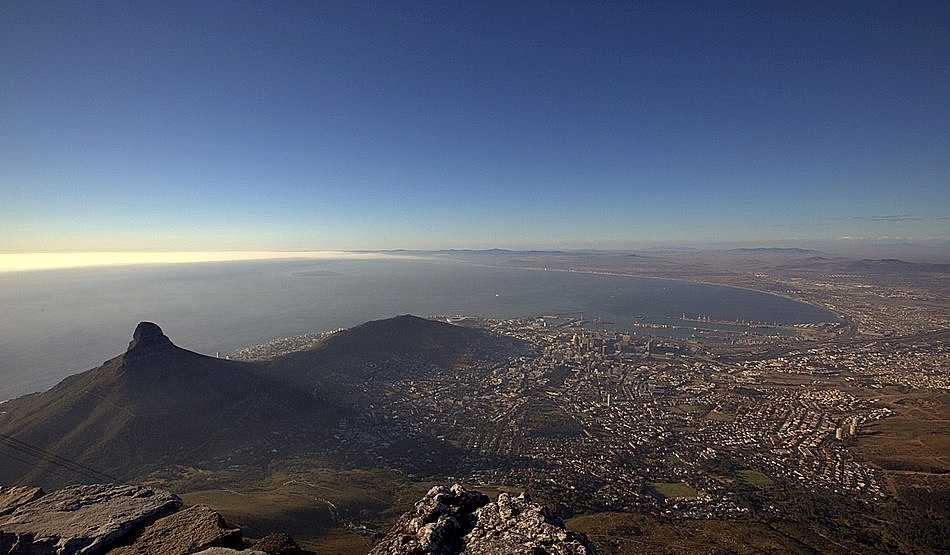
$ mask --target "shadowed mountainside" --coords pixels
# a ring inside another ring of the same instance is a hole
[[[158,467],[230,455],[243,449],[252,449],[255,439],[281,429],[294,429],[298,433],[313,433],[333,420],[339,408],[315,403],[309,394],[260,374],[260,364],[236,362],[200,355],[173,345],[156,324],[140,323],[126,352],[95,369],[70,377],[48,391],[4,403],[0,417],[0,451],[4,456],[4,464],[0,466],[0,483],[32,483],[48,488],[91,479],[128,479]]]
[[[155,323],[139,323],[126,352],[91,370],[67,378],[48,391],[12,400],[0,406],[0,484],[34,484],[51,490],[74,482],[133,480],[158,469],[179,465],[221,468],[237,464],[264,467],[274,458],[326,448],[332,441],[332,431],[341,418],[356,413],[365,401],[359,394],[369,380],[383,384],[397,372],[401,377],[463,362],[467,357],[484,355],[498,338],[490,333],[406,315],[367,323],[333,335],[315,348],[263,363],[239,362],[205,356],[175,346]]]
[[[293,353],[272,361],[265,370],[266,375],[301,387],[319,397],[322,391],[355,385],[364,385],[365,380],[388,380],[412,376],[418,377],[436,368],[454,368],[476,358],[490,357],[499,350],[521,349],[525,346],[510,338],[503,338],[481,329],[468,328],[410,315],[403,315],[388,319],[372,321],[335,333],[310,350]]]

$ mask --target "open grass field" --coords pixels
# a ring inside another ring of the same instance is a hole
[[[714,421],[726,423],[731,423],[735,421],[736,415],[733,413],[719,411],[714,409],[706,414],[705,418],[709,420]]]
[[[887,471],[907,473],[943,474],[950,473],[950,393],[919,392],[911,394],[895,394],[880,397],[894,411],[894,415],[862,428],[856,448],[857,453],[869,461]]]
[[[736,473],[745,482],[753,486],[762,488],[771,486],[774,484],[773,480],[766,475],[760,472],[751,470],[743,470]]]
[[[385,533],[395,520],[427,491],[432,484],[407,482],[389,471],[378,469],[341,469],[316,460],[297,460],[274,463],[262,473],[237,470],[208,473],[192,470],[182,471],[181,476],[156,476],[151,484],[178,491],[187,505],[203,504],[210,506],[223,515],[228,522],[241,528],[246,538],[258,538],[272,532],[290,533],[302,548],[317,553],[331,553],[345,555],[363,555],[370,549],[374,532]]]
[[[250,538],[261,537],[271,532],[282,531],[291,534],[301,546],[323,538],[337,525],[333,509],[326,502],[294,488],[283,488],[267,489],[261,488],[253,491],[219,490],[208,490],[191,492],[180,495],[188,506],[200,504],[211,506],[225,517],[228,522],[241,528],[245,536]]]
[[[654,483],[650,483],[650,487],[658,494],[665,498],[692,498],[697,496],[698,492],[693,488],[682,482],[669,483],[659,482]]]
[[[777,530],[759,522],[723,520],[688,521],[676,523],[661,523],[655,518],[647,515],[624,513],[599,513],[580,516],[567,520],[568,527],[586,533],[602,555],[695,555],[715,553],[734,553],[740,555],[768,553],[810,554],[816,551]]]

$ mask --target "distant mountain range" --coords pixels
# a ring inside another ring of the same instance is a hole
[[[756,248],[739,248],[729,249],[725,252],[740,253],[760,253],[783,254],[794,254],[798,255],[809,254],[818,255],[823,253],[819,250],[800,248],[764,247],[758,247]]]
[[[950,272],[950,264],[911,262],[895,259],[863,259],[852,262],[849,266],[849,270],[861,272],[870,273],[919,273],[923,272],[928,273],[945,273]]]

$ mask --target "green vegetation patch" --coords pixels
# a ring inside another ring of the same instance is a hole
[[[554,438],[567,438],[580,436],[583,432],[583,428],[575,418],[552,400],[542,399],[526,404],[522,414],[521,425],[526,435],[535,437]]]
[[[186,493],[181,496],[187,505],[203,504],[210,506],[223,515],[227,521],[241,528],[245,535],[252,538],[260,537],[273,532],[285,532],[291,534],[297,541],[306,543],[322,536],[341,524],[332,506],[301,491],[286,488],[284,489],[263,489],[241,492],[233,490],[211,490]]]
[[[649,484],[650,488],[665,499],[672,498],[694,498],[698,496],[698,492],[690,486],[682,482],[669,483],[659,482],[654,482]]]
[[[743,470],[737,472],[737,475],[745,482],[753,486],[762,488],[765,487],[771,487],[775,482],[765,474],[754,470]]]
[[[278,531],[290,533],[299,545],[316,553],[336,553],[344,555],[362,555],[369,551],[373,532],[383,533],[431,487],[430,483],[407,482],[397,474],[381,469],[338,468],[316,459],[295,459],[272,462],[264,476],[237,473],[236,469],[214,472],[185,469],[163,476],[153,475],[152,485],[159,486],[162,481],[192,486],[190,490],[180,493],[186,504],[206,504],[218,511],[230,522],[241,527],[247,537],[254,538]],[[367,527],[361,531],[346,528],[347,524]]]
[[[705,418],[708,420],[727,423],[733,423],[735,420],[735,414],[723,412],[717,410],[713,410],[706,414]]]
[[[858,435],[856,450],[861,456],[888,471],[942,474],[950,473],[950,394],[921,391],[910,394],[895,396],[884,400],[896,414],[862,427]]]
[[[749,555],[766,553],[815,554],[815,550],[802,545],[793,538],[787,537],[763,523],[733,520],[713,520],[689,521],[677,523],[661,522],[647,515],[632,513],[595,513],[571,518],[566,523],[570,529],[586,533],[601,555],[635,555],[654,554],[707,555],[711,553],[733,553],[737,555]]]

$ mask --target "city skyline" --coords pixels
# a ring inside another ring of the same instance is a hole
[[[950,74],[950,8],[936,3],[891,4],[887,2],[700,5],[526,4],[251,3],[211,4],[96,3],[86,4],[5,3],[0,14],[0,253],[83,251],[315,251],[472,248],[629,249],[672,244],[835,248],[908,243],[946,248],[950,241]]]

